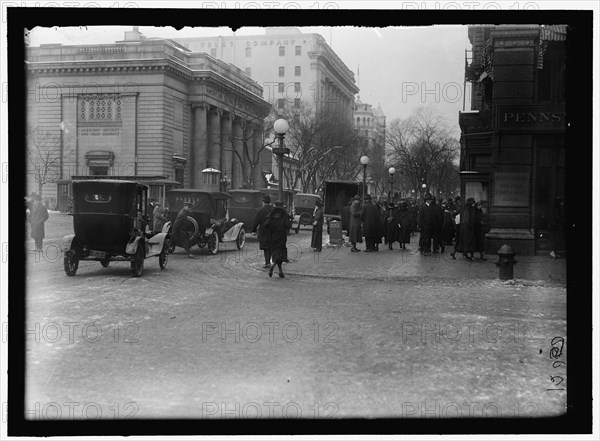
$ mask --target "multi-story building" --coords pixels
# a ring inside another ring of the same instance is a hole
[[[193,52],[173,41],[162,39],[146,39],[135,29],[125,34],[125,40],[113,44],[72,46],[48,45],[28,48],[26,52],[28,150],[32,155],[29,164],[29,191],[37,191],[40,173],[45,171],[47,184],[43,186],[43,196],[52,207],[56,205],[57,193],[56,182],[77,175],[160,176],[180,182],[184,187],[217,189],[225,175],[235,189],[249,178],[248,165],[243,151],[246,147],[252,153],[264,152],[264,161],[270,161],[271,153],[263,147],[263,122],[272,105],[264,100],[262,87],[238,68],[202,52]],[[256,169],[256,187],[264,186],[266,182]],[[202,173],[206,169],[218,170],[221,174]]]
[[[461,131],[461,184],[463,200],[469,197],[482,201],[489,230],[485,236],[486,252],[495,253],[506,242],[519,254],[545,253],[557,247],[556,240],[561,233],[557,227],[561,218],[561,204],[565,197],[565,153],[567,118],[565,107],[565,79],[566,61],[565,54],[566,26],[536,26],[469,26],[468,34],[472,47],[472,55],[466,69],[466,77],[472,84],[472,97],[471,110],[460,113],[459,120]]]

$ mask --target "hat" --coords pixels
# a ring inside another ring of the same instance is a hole
[[[368,195],[365,195],[365,200],[369,200],[370,201],[372,199],[370,195],[366,194]]]
[[[274,206],[277,207],[283,207],[284,205],[282,201],[276,201],[275,203],[274,201]],[[268,201],[265,201],[265,199],[263,196],[263,201],[268,202],[270,202],[270,199],[268,195],[265,197],[268,198]]]
[[[192,203],[188,201],[184,201],[186,202],[183,202],[183,206],[192,206]]]
[[[263,194],[262,197],[262,201],[266,203],[270,203],[271,201],[270,196],[267,194]]]
[[[319,207],[323,207],[323,202],[320,200],[316,200],[315,205]]]
[[[424,200],[432,200],[433,198],[432,194],[428,193],[426,193],[424,197]]]
[[[467,198],[466,203],[467,204],[474,203],[475,201],[475,199],[471,197],[469,198]]]
[[[359,195],[355,195],[354,198],[354,200],[356,200],[360,201],[361,199]]]

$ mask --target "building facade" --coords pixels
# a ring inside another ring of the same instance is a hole
[[[562,227],[565,198],[565,156],[567,121],[565,106],[565,79],[566,63],[565,50],[567,27],[563,25],[549,26],[469,26],[468,36],[472,46],[472,55],[466,68],[466,79],[472,83],[472,97],[471,110],[459,113],[459,122],[461,129],[461,188],[464,200],[469,197],[482,201],[487,225],[485,237],[486,252],[494,254],[506,242],[519,254],[531,255],[565,250]]]
[[[125,33],[125,40],[109,45],[83,45],[79,46],[45,45],[27,48],[26,55],[28,182],[28,192],[41,190],[50,207],[57,205],[56,182],[78,175],[132,176],[155,175],[180,182],[184,187],[203,189],[218,189],[223,180],[228,180],[233,188],[240,187],[249,177],[245,149],[257,154],[261,163],[271,164],[270,152],[263,148],[263,122],[272,105],[262,98],[262,87],[236,67],[203,53],[195,53],[170,40],[145,38],[135,29]],[[260,167],[256,167],[256,187],[265,186]],[[207,169],[219,170],[219,174],[202,173]]]

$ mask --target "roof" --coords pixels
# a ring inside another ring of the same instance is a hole
[[[167,191],[167,194],[173,194],[178,193],[191,195],[195,194],[199,195],[201,194],[206,195],[210,195],[211,197],[222,198],[230,198],[231,196],[227,193],[212,191],[207,191],[195,189],[185,188],[181,188],[179,189],[175,189]]]
[[[72,181],[73,184],[88,183],[92,184],[93,183],[98,183],[119,184],[133,184],[145,187],[147,188],[147,185],[141,183],[137,181],[124,180],[106,179],[85,179],[83,180],[76,180]]]

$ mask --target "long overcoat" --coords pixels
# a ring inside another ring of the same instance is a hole
[[[32,207],[30,212],[29,219],[31,226],[31,237],[37,240],[42,239],[45,237],[44,223],[49,217],[48,211],[44,205],[40,203]]]
[[[377,206],[369,202],[365,202],[362,212],[363,228],[363,234],[365,238],[381,239],[380,211]]]
[[[385,214],[385,218],[384,220],[385,224],[386,238],[387,243],[392,243],[396,241],[401,242],[401,237],[400,216],[400,211],[399,207],[392,207],[394,208],[389,208]]]
[[[270,250],[271,257],[275,263],[280,262],[286,259],[287,255],[286,249],[287,245],[287,231],[292,228],[292,223],[287,213],[283,208],[277,207],[273,207],[269,214],[268,214],[264,223],[262,235],[267,242]]]
[[[267,235],[263,234],[264,232],[264,222],[266,221],[267,217],[272,211],[274,207],[271,205],[265,205],[257,211],[255,218],[252,232],[257,234],[257,238],[259,242],[259,249],[264,250],[269,250],[269,243]]]
[[[401,206],[398,211],[398,217],[400,225],[400,238],[399,242],[405,244],[410,243],[410,239],[412,230],[413,217],[407,206]]]
[[[351,219],[350,220],[349,241],[355,243],[362,243],[362,235],[361,220],[362,212],[359,200],[354,200],[350,208]]]
[[[311,241],[311,248],[322,249],[322,237],[324,217],[323,213],[323,209],[320,207],[315,207],[315,210],[313,214],[313,227]]]
[[[471,205],[467,205],[465,208],[461,217],[458,239],[455,246],[455,251],[463,252],[463,253],[476,251],[477,245],[475,235],[475,223],[476,219],[475,208]]]

